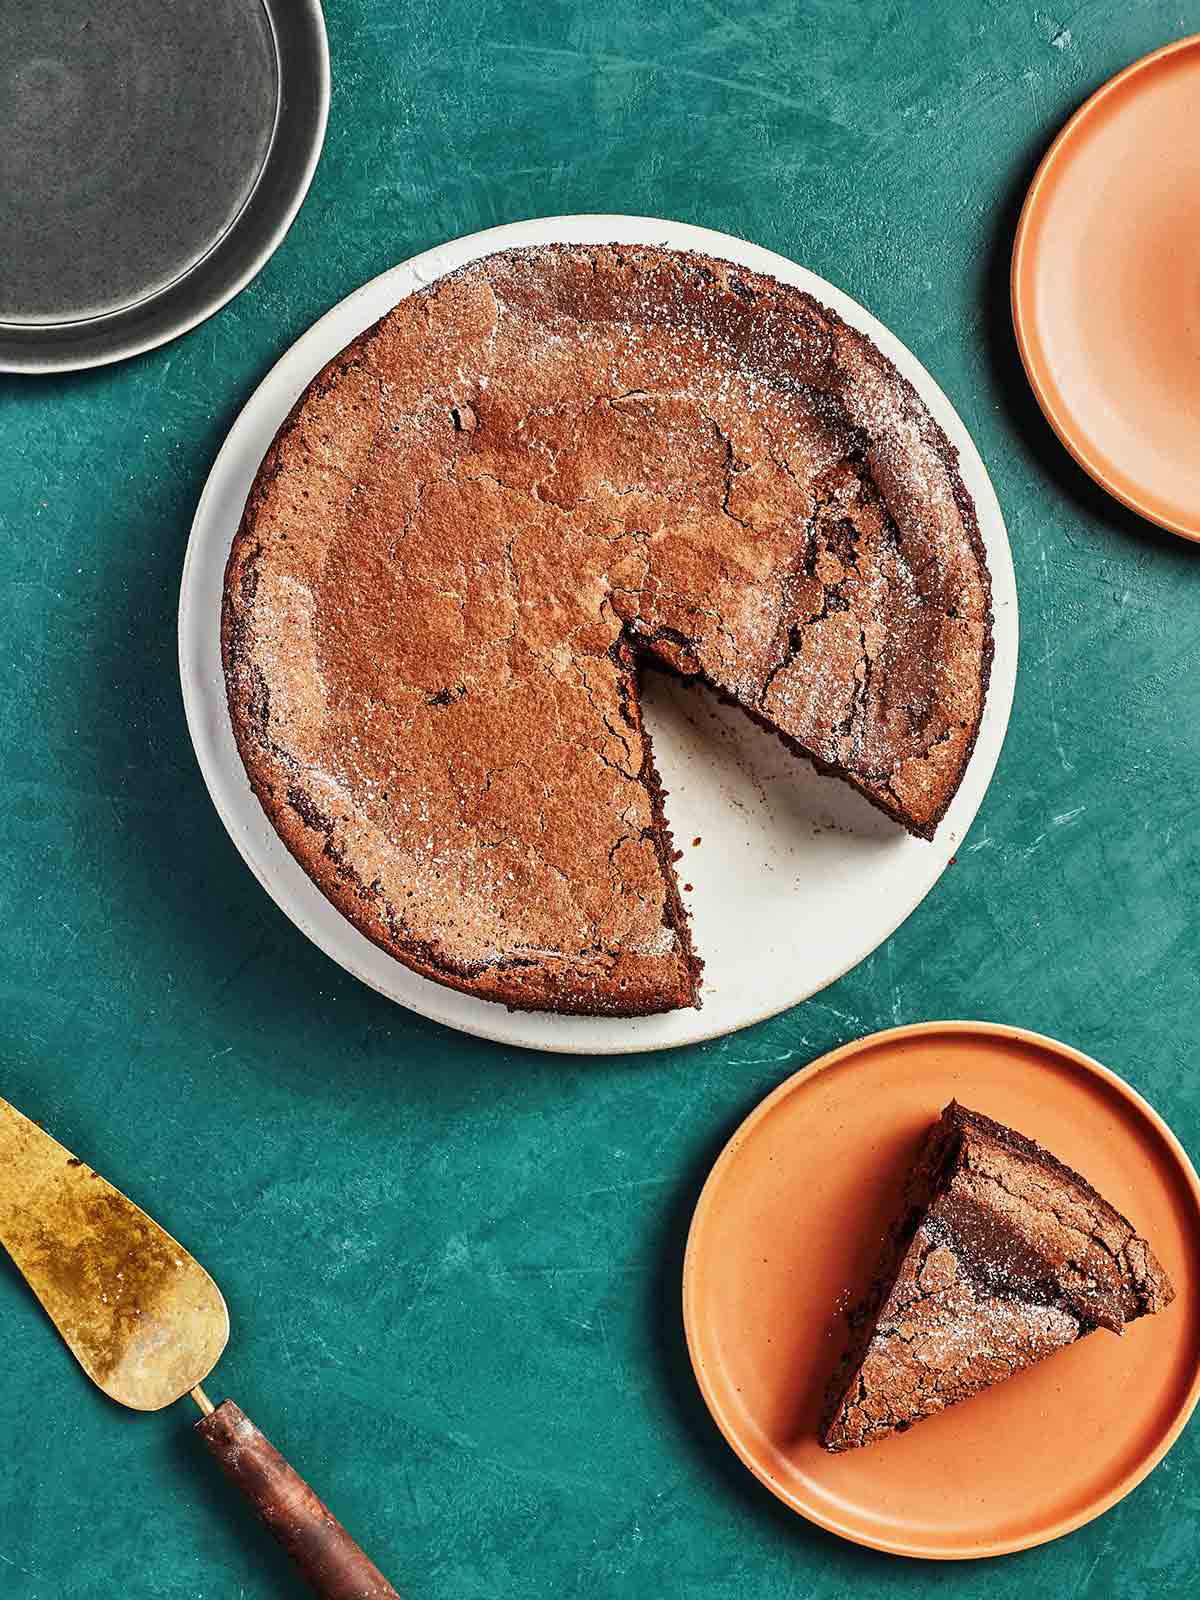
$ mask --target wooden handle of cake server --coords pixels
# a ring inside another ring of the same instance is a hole
[[[227,1400],[196,1422],[195,1429],[231,1481],[239,1488],[318,1596],[325,1600],[400,1600],[398,1593],[317,1496],[236,1404]]]

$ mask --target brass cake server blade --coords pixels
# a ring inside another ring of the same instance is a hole
[[[228,1311],[218,1287],[200,1264],[140,1208],[10,1104],[0,1098],[0,1240],[87,1375],[114,1401],[141,1412],[160,1409],[190,1393],[203,1413],[195,1428],[231,1480],[235,1482],[323,1600],[399,1600],[395,1590],[296,1472],[230,1400],[214,1408],[200,1386],[224,1351],[229,1335]]]

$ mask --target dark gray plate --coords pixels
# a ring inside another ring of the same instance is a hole
[[[280,244],[306,193],[323,142],[329,99],[328,50],[320,0],[25,0],[0,1],[0,371],[46,372],[100,365],[156,346],[198,324],[244,287]]]

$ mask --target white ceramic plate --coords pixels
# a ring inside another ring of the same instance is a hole
[[[358,978],[425,1017],[482,1037],[543,1050],[584,1053],[642,1051],[692,1043],[749,1026],[813,995],[877,949],[928,893],[963,840],[993,773],[1009,718],[1017,661],[1017,604],[1011,556],[999,505],[979,454],[949,401],[913,355],[863,308],[831,284],[777,254],[722,233],[669,221],[619,216],[580,216],[535,220],[487,230],[430,250],[380,275],[327,313],[278,361],[237,419],[214,465],[195,516],[183,573],[179,625],[180,665],[186,714],[199,763],[217,810],[243,857],[278,905],[323,951]],[[224,567],[252,479],[281,422],[320,367],[406,295],[463,264],[501,249],[550,242],[659,244],[729,259],[807,290],[873,339],[909,379],[959,451],[962,475],[975,501],[992,574],[996,649],[989,696],[977,746],[959,792],[932,844],[905,835],[844,785],[821,777],[735,711],[702,690],[647,674],[647,718],[669,797],[666,811],[683,859],[677,864],[698,950],[705,959],[703,1008],[632,1020],[513,1012],[422,978],[369,942],[324,898],[280,842],[251,789],[234,743],[222,675],[219,629]]]

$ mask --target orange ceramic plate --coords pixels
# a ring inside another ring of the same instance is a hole
[[[1034,177],[1018,227],[1012,266],[1012,306],[1017,339],[1028,376],[1045,415],[1071,454],[1106,489],[1139,514],[1184,537],[1200,540],[1200,103],[1200,35],[1166,46],[1126,68],[1089,99],[1060,133]]]
[[[774,1494],[810,1520],[857,1543],[909,1556],[946,1559],[991,1556],[1043,1543],[1087,1523],[1129,1492],[1167,1453],[1200,1394],[1200,1183],[1181,1145],[1149,1105],[1110,1071],[1072,1049],[1035,1034],[981,1023],[951,1022],[891,1030],[851,1044],[793,1076],[759,1105],[726,1146],[704,1188],[691,1226],[684,1271],[684,1317],[691,1357],[706,1403],[732,1448]],[[1029,1133],[1086,1176],[1148,1236],[1175,1283],[1178,1298],[1162,1314],[1135,1322],[1122,1337],[1100,1331],[985,1393],[878,1444],[835,1456],[820,1449],[816,1436],[825,1385],[844,1345],[844,1313],[866,1290],[917,1142],[952,1097]]]

